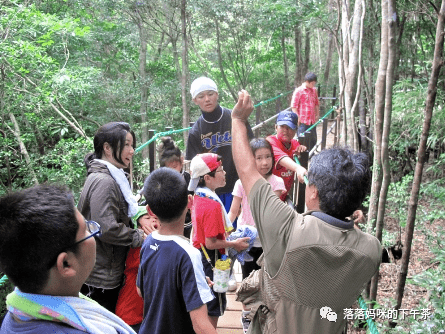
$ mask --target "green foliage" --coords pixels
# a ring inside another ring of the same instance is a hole
[[[0,286],[0,317],[4,316],[6,313],[7,312],[6,307],[6,297],[9,293],[13,291],[14,287],[12,283],[8,280],[4,283],[4,284]],[[4,275],[1,271],[0,274],[0,278],[4,277]]]
[[[406,153],[408,147],[416,149],[419,143],[422,132],[424,117],[425,102],[428,84],[426,79],[421,80],[401,80],[394,84],[393,106],[390,139],[390,146],[391,158],[390,163],[393,174],[407,173],[412,171],[414,167],[417,153],[410,155]],[[427,150],[433,150],[438,148],[445,143],[445,129],[443,125],[445,121],[445,91],[440,88],[442,81],[439,81],[439,89],[437,90],[436,105],[433,112],[433,116],[427,141]],[[435,167],[436,174],[444,165],[445,159],[442,158],[435,161]]]
[[[410,195],[410,191],[413,179],[413,175],[406,175],[398,182],[392,182],[389,186],[387,197],[387,204],[388,212],[387,217],[393,218],[397,221],[399,226],[405,227],[407,219],[407,212],[408,200]]]
[[[433,261],[438,265],[433,268],[431,268],[411,278],[407,282],[423,288],[427,290],[429,298],[420,300],[418,310],[429,310],[430,316],[422,320],[411,317],[399,321],[395,329],[387,331],[387,333],[445,333],[445,310],[443,306],[445,305],[445,294],[444,290],[445,282],[445,250],[442,243],[436,243],[436,241],[443,240],[445,236],[445,230],[440,230],[435,237],[431,238],[428,244],[430,251],[434,253],[436,257]],[[429,233],[427,230],[425,233]]]
[[[49,153],[37,160],[39,165],[40,165],[38,179],[39,177],[39,182],[57,183],[67,185],[74,193],[76,200],[80,194],[80,191],[86,178],[86,168],[83,160],[85,155],[89,152],[93,151],[92,143],[82,138],[74,139],[68,138],[66,139],[61,139],[54,148]]]

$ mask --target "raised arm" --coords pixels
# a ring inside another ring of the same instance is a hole
[[[250,148],[247,133],[247,120],[254,108],[253,103],[248,92],[244,90],[238,93],[239,97],[238,101],[232,111],[232,153],[237,172],[247,196],[249,196],[250,191],[257,180],[262,178],[262,177],[256,168],[254,157]]]

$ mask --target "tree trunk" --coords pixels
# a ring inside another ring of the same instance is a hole
[[[310,50],[311,52],[310,43],[310,30],[309,28],[305,28],[305,54],[304,62],[301,74],[302,78],[301,82],[302,82],[305,75],[308,71],[310,58]]]
[[[401,20],[398,21],[398,35],[396,44],[397,46],[396,63],[395,80],[399,79],[399,67],[401,52],[401,48],[403,33],[405,25],[407,19],[407,15],[405,14],[404,14]]]
[[[347,128],[347,140],[348,146],[355,150],[358,148],[357,141],[357,133],[355,123],[356,109],[358,108],[353,109],[354,98],[356,94],[357,82],[357,76],[359,68],[359,52],[361,19],[363,10],[361,1],[356,1],[354,5],[354,12],[352,24],[352,28],[350,30],[349,1],[344,1],[342,8],[342,29],[344,45],[343,55],[343,59],[345,71],[346,86],[345,93],[345,119],[348,123]]]
[[[332,30],[329,30],[328,35],[328,39],[327,54],[326,58],[325,67],[323,78],[323,83],[326,88],[327,83],[328,85],[330,71],[332,62],[332,56],[334,48],[334,35]],[[329,11],[333,11],[335,10],[334,1],[335,0],[330,0],[328,5]]]
[[[326,60],[325,69],[323,78],[324,86],[326,87],[328,83],[331,65],[332,61],[333,47],[334,47],[333,34],[332,32],[329,32],[328,39],[328,48]]]
[[[362,53],[363,35],[363,31],[365,12],[365,7],[364,0],[360,0],[362,1],[361,12],[361,16],[359,30],[358,39],[355,38],[356,42],[354,44],[358,41],[358,60],[357,65],[359,72],[358,72],[356,96],[350,112],[352,117],[351,122],[352,133],[354,146],[353,147],[356,151],[359,148],[358,131],[356,131],[355,121],[356,115],[359,115],[358,108],[359,110],[359,104],[362,99],[361,92],[362,88]],[[364,123],[360,125],[359,130],[362,131],[362,126],[365,127]],[[352,73],[353,71],[349,72]]]
[[[189,127],[190,118],[189,115],[189,108],[187,102],[187,84],[188,62],[188,47],[186,17],[186,8],[187,2],[186,0],[182,0],[181,7],[182,36],[183,41],[182,50],[182,66],[181,85],[182,105],[183,113],[182,124],[183,128]],[[188,132],[184,130],[183,135],[184,145],[186,148],[188,136]]]
[[[284,77],[285,83],[286,91],[290,91],[291,89],[289,82],[289,73],[287,56],[286,51],[285,31],[285,25],[282,25],[281,45],[283,54]]]
[[[300,28],[298,24],[296,24],[295,27],[295,36],[294,40],[295,46],[295,54],[296,58],[295,71],[295,86],[297,87],[301,85],[303,81],[304,75],[303,73],[302,75],[302,70],[303,64],[301,55],[302,53],[301,44],[301,33]]]
[[[381,48],[378,74],[375,86],[375,105],[374,128],[374,155],[372,185],[370,199],[370,204],[368,214],[368,222],[370,222],[373,230],[376,225],[378,202],[378,195],[380,192],[382,180],[381,153],[381,145],[383,126],[384,109],[385,93],[386,73],[388,62],[388,25],[387,27],[388,0],[382,0],[381,5],[382,14],[381,37]],[[373,233],[373,231],[368,231],[369,233]]]
[[[388,151],[389,147],[389,141],[392,107],[392,91],[395,67],[396,53],[396,46],[395,42],[396,30],[396,13],[395,0],[388,0],[388,6],[388,63],[386,75],[385,107],[383,125],[381,155],[381,159],[383,174],[383,182],[380,190],[376,224],[376,236],[381,242],[383,228],[386,205],[387,194],[390,182],[390,176],[389,155]],[[378,276],[376,275],[373,279],[371,286],[371,296],[376,299],[378,280]]]
[[[425,154],[430,128],[433,110],[435,103],[437,91],[437,86],[440,70],[444,63],[444,50],[445,6],[445,0],[442,0],[440,11],[438,15],[438,21],[437,25],[435,47],[431,74],[428,86],[428,90],[425,109],[425,117],[417,155],[417,160],[414,177],[413,184],[409,201],[407,223],[405,229],[405,239],[401,267],[398,279],[397,292],[397,303],[395,308],[398,309],[401,307],[404,291],[405,283],[408,272],[408,268],[415,222],[420,187],[425,159]]]
[[[366,115],[366,110],[364,101],[363,96],[363,94],[362,94],[359,101],[359,119],[360,125],[359,129],[360,133],[360,151],[363,152],[367,152],[367,140]]]
[[[142,131],[141,136],[142,143],[146,143],[148,140],[148,132],[147,109],[148,89],[146,71],[147,42],[146,37],[147,39],[145,28],[142,20],[139,15],[137,25],[138,25],[140,41],[139,56],[139,65],[138,69],[139,73],[139,82],[141,98],[140,101],[140,114],[142,126],[141,127]],[[149,159],[149,152],[148,147],[144,147],[141,152],[143,160]]]
[[[33,169],[30,157],[29,156],[28,152],[22,140],[21,139],[21,135],[19,126],[13,114],[9,112],[9,116],[13,124],[14,128],[15,129],[11,129],[7,124],[8,129],[15,135],[16,139],[19,144],[20,150],[25,159],[26,165],[28,169],[32,179],[35,185],[39,184],[37,177]]]
[[[238,97],[237,95],[231,86],[226,76],[224,69],[222,57],[221,45],[220,36],[219,23],[217,18],[213,21],[215,22],[217,37],[217,46],[218,62],[221,74],[225,83],[231,94],[234,101],[238,101]]]

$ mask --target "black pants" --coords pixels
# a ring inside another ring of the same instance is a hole
[[[262,254],[264,250],[260,247],[252,247],[248,253],[250,255],[254,258],[253,261],[246,261],[242,267],[242,273],[243,279],[247,278],[252,271],[260,269],[261,267],[257,265],[257,261]]]
[[[81,293],[97,302],[102,306],[114,314],[119,294],[121,288],[120,286],[116,288],[112,289],[107,289],[97,288],[83,284],[81,288]]]

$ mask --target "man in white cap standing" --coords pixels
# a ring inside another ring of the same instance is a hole
[[[233,197],[232,192],[238,177],[232,156],[231,110],[220,106],[218,103],[218,91],[216,83],[212,79],[205,77],[199,77],[193,81],[190,91],[194,103],[200,107],[202,114],[195,123],[189,133],[186,151],[186,160],[192,160],[197,154],[204,153],[215,153],[221,156],[226,174],[226,185],[218,189],[216,192],[221,199],[226,210],[229,211]],[[248,124],[248,138],[253,139],[253,133]]]

